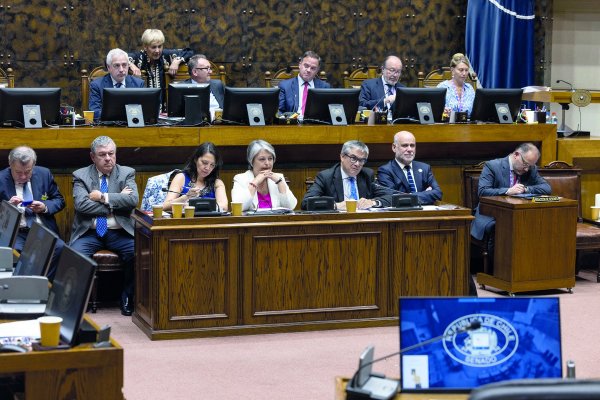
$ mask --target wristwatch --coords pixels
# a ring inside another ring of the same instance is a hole
[[[374,203],[373,208],[380,208],[382,205],[381,201],[376,199],[373,200]]]

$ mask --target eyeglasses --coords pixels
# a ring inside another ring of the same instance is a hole
[[[207,71],[212,70],[212,68],[210,67],[197,67],[193,69],[198,70]]]
[[[364,165],[367,161],[369,159],[365,158],[360,158],[350,154],[344,153],[344,156],[348,158],[352,164],[357,164]]]
[[[519,155],[521,159],[523,166],[524,169],[528,169],[531,168],[532,164],[530,164],[527,162],[525,160],[522,154],[520,152]]]
[[[383,68],[386,70],[392,75],[401,74],[401,69],[387,68]]]

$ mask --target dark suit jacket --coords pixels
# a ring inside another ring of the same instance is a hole
[[[224,87],[223,82],[219,80],[211,79],[209,83],[211,92],[215,97],[221,109],[223,108],[224,92]],[[186,80],[180,83],[191,84],[195,84],[196,82],[191,79]]]
[[[344,192],[340,162],[334,166],[326,170],[320,172],[317,176],[313,185],[309,188],[304,197],[301,206],[302,209],[306,209],[308,198],[318,196],[329,196],[334,198],[336,202],[344,201]],[[379,200],[382,204],[382,206],[387,207],[391,205],[391,197],[393,191],[376,183],[375,184],[374,173],[370,168],[362,168],[356,179],[359,195],[362,198]]]
[[[361,89],[359,97],[359,105],[368,109],[373,109],[377,104],[379,108],[383,107],[383,100],[385,95],[384,86],[381,77],[377,77],[379,78],[375,78],[364,80],[361,86]],[[396,83],[395,88],[404,87],[404,85],[400,83]]]
[[[479,180],[478,191],[479,198],[486,196],[500,196],[505,195],[510,186],[510,169],[509,160],[508,156],[503,158],[488,161],[485,165]],[[534,194],[551,194],[551,188],[547,182],[539,174],[536,166],[532,166],[528,172],[518,177],[518,182],[528,187],[528,192]],[[495,225],[495,218],[485,215],[479,213],[479,206],[477,206],[474,219],[471,226],[471,235],[477,239],[481,240],[486,232],[489,234]]]
[[[106,74],[104,77],[93,80],[90,84],[89,99],[89,110],[94,111],[94,118],[99,120],[102,108],[103,92],[103,88],[112,88],[113,86],[112,80],[110,74]],[[141,88],[145,86],[144,80],[128,75],[126,75],[125,82],[126,88]]]
[[[297,76],[280,82],[279,87],[280,91],[279,96],[279,110],[281,113],[288,112],[295,112],[298,110],[300,102],[299,97],[299,90]],[[313,79],[315,89],[316,88],[331,88],[330,84],[318,78]]]
[[[44,225],[60,236],[54,215],[60,211],[65,207],[65,202],[51,173],[46,167],[34,166],[31,179],[31,184],[33,199],[45,203],[48,209],[47,213],[38,214]],[[9,168],[5,168],[0,173],[0,200],[8,200],[16,195],[15,184]],[[48,198],[42,201],[42,197]]]
[[[411,170],[417,191],[417,195],[421,204],[432,204],[437,200],[442,200],[442,191],[434,177],[431,168],[428,164],[416,161],[412,161],[412,170]],[[395,159],[385,164],[378,169],[377,177],[379,182],[384,186],[406,193],[410,193],[409,185],[405,175]],[[432,187],[431,191],[424,191],[428,187]]]
[[[108,180],[109,205],[89,199],[89,192],[100,189],[100,185],[97,168],[93,165],[76,170],[73,174],[73,192],[75,213],[70,242],[71,244],[89,229],[93,228],[93,221],[98,216],[106,216],[112,212],[117,221],[125,231],[134,237],[134,225],[131,214],[137,205],[139,196],[135,179],[135,170],[129,167],[116,164]],[[121,194],[122,189],[127,186],[134,191],[130,194]]]

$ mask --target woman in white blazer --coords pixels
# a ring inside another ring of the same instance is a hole
[[[276,157],[275,151],[272,145],[263,140],[254,140],[249,145],[247,149],[247,159],[250,169],[244,173],[238,174],[234,177],[234,183],[232,191],[232,202],[241,202],[243,211],[251,210],[255,210],[259,208],[275,208],[280,207],[294,209],[297,204],[297,200],[289,188],[283,175],[272,171]]]

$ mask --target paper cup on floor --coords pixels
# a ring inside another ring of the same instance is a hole
[[[172,203],[172,214],[173,218],[182,218],[183,214],[183,210],[184,204],[182,203]]]
[[[40,325],[41,341],[41,345],[45,347],[54,347],[58,346],[60,337],[60,329],[62,321],[62,317],[48,316],[38,317],[38,320]]]

